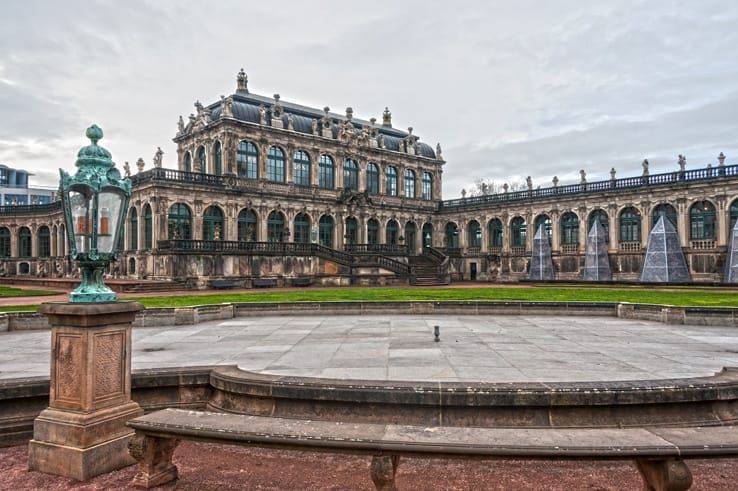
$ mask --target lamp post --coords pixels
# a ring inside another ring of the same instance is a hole
[[[118,240],[131,192],[130,180],[121,178],[111,159],[110,153],[96,143],[102,136],[101,129],[93,124],[85,133],[93,143],[81,149],[78,154],[76,175],[71,176],[61,170],[61,190],[71,259],[79,262],[82,273],[82,283],[71,293],[69,302],[44,303],[38,311],[47,316],[51,329],[51,351],[49,405],[34,421],[34,436],[29,445],[29,469],[85,481],[99,474],[123,467],[134,462],[126,450],[133,431],[125,426],[126,421],[143,414],[143,410],[131,398],[131,327],[136,313],[144,308],[136,302],[116,302],[116,294],[102,282],[103,269],[116,257]]]
[[[79,151],[76,164],[78,171],[73,177],[60,169],[62,199],[71,259],[79,262],[82,275],[82,282],[70,295],[70,303],[88,303],[111,302],[116,300],[116,294],[103,282],[103,271],[117,256],[118,239],[123,225],[123,217],[127,209],[131,193],[131,184],[129,179],[122,179],[111,158],[111,153],[96,144],[103,136],[102,130],[94,124],[86,130],[86,135],[91,141],[91,145],[84,147]]]

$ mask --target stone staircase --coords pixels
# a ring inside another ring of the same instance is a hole
[[[443,265],[439,265],[437,261],[432,258],[425,255],[418,256],[409,256],[409,262],[411,271],[410,284],[417,286],[431,286],[446,285],[450,283],[448,274],[444,273]]]

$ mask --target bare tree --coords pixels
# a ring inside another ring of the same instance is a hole
[[[482,178],[475,180],[474,187],[467,192],[470,197],[505,193],[504,187],[504,183],[498,183],[491,179],[483,179]],[[525,182],[516,182],[508,184],[508,192],[518,191],[526,188]]]

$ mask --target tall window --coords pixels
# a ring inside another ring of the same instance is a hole
[[[48,226],[40,226],[38,232],[38,257],[50,257],[51,253],[51,238],[50,231]]]
[[[283,183],[285,182],[285,161],[284,152],[279,147],[271,146],[268,151],[267,166],[267,177],[269,181]]]
[[[572,212],[567,212],[562,215],[561,222],[561,244],[566,245],[579,244],[579,220],[577,215]]]
[[[405,198],[415,199],[416,195],[416,176],[413,170],[407,168],[404,173],[404,194]]]
[[[202,236],[203,240],[224,240],[224,219],[223,212],[217,206],[210,206],[203,212],[203,225]]]
[[[237,172],[239,178],[252,179],[258,179],[258,162],[259,156],[257,148],[252,142],[246,141],[242,141],[238,143],[237,152]]]
[[[511,222],[510,228],[511,236],[510,234],[511,247],[526,247],[526,226],[525,219],[519,216],[513,218]]]
[[[186,151],[184,158],[184,171],[189,172],[193,171],[192,170],[192,158],[190,153]]]
[[[333,160],[330,156],[326,155],[321,155],[319,161],[319,187],[323,189],[334,189],[334,165]]]
[[[637,209],[633,207],[627,207],[621,211],[619,222],[619,242],[641,242],[641,216]]]
[[[0,257],[10,257],[11,251],[11,247],[10,245],[11,241],[11,237],[10,230],[6,227],[0,227]]]
[[[551,220],[549,216],[545,214],[542,214],[537,216],[534,222],[535,233],[537,233],[540,226],[543,226],[544,233],[545,233],[550,243],[551,240],[551,233],[552,227]]]
[[[144,248],[147,250],[151,250],[153,247],[153,232],[152,215],[152,211],[151,206],[147,204],[144,208]]]
[[[488,224],[488,247],[493,248],[501,248],[503,245],[503,226],[501,220],[497,219],[491,219]]]
[[[205,148],[202,146],[198,149],[197,153],[197,157],[200,168],[199,172],[202,173],[206,173],[207,171],[207,163],[206,152]]]
[[[252,210],[242,209],[238,216],[238,240],[242,242],[252,242],[258,240],[258,235],[257,218],[256,213]]]
[[[217,175],[222,175],[223,171],[222,164],[222,146],[220,142],[216,141],[214,145],[213,154],[214,152],[214,173]]]
[[[300,186],[311,186],[311,162],[308,153],[302,150],[297,150],[294,154],[294,184]]]
[[[295,243],[310,243],[310,229],[311,225],[309,215],[301,213],[295,217],[294,222],[294,237],[293,239]]]
[[[170,207],[168,217],[168,239],[172,240],[176,239],[185,240],[192,240],[192,215],[189,208],[184,203],[175,203]]]
[[[607,213],[603,210],[599,209],[592,212],[589,216],[587,234],[591,229],[593,224],[597,219],[604,229],[605,233],[605,239],[608,244],[609,242],[609,219]]]
[[[358,168],[356,162],[350,159],[346,159],[343,165],[343,188],[349,190],[358,191]]]
[[[422,235],[423,247],[431,247],[433,238],[433,225],[430,223],[424,223],[421,231]]]
[[[323,215],[319,220],[319,241],[320,245],[331,248],[333,247],[333,233],[334,225],[333,218],[327,215]]]
[[[267,238],[269,242],[282,242],[284,239],[284,227],[285,221],[284,216],[281,212],[273,211],[269,215],[267,221]]]
[[[368,193],[379,194],[379,171],[377,165],[373,163],[368,163],[366,170],[366,190]]]
[[[386,226],[386,234],[385,240],[386,244],[395,245],[398,243],[399,235],[399,226],[396,220],[389,220]]]
[[[396,168],[388,166],[386,172],[386,194],[389,196],[397,196],[398,192],[398,177]]]
[[[675,229],[677,229],[677,216],[676,209],[672,205],[663,203],[655,207],[652,214],[652,221],[651,228],[653,228],[657,223],[660,217],[663,216],[671,222]]]
[[[20,227],[18,234],[18,239],[19,257],[32,257],[32,237],[30,229],[27,227]]]
[[[445,227],[445,237],[446,247],[451,248],[459,248],[458,235],[458,226],[452,222],[448,222]]]
[[[137,212],[135,208],[130,208],[129,214],[130,218],[130,230],[129,234],[130,242],[129,246],[130,250],[138,250],[138,219]]]
[[[470,248],[481,248],[482,242],[482,234],[481,227],[478,221],[473,220],[468,223],[467,230],[467,242]]]
[[[346,219],[345,236],[345,243],[349,246],[358,242],[358,224],[356,218],[350,217]]]
[[[433,200],[433,175],[429,172],[423,172],[422,177],[422,200]]]
[[[367,223],[367,244],[379,244],[379,222],[375,219],[369,219]]]
[[[732,235],[732,231],[735,225],[738,220],[738,200],[734,200],[731,204],[729,208],[729,216],[730,226],[729,231]]]
[[[714,240],[716,237],[716,224],[715,220],[716,216],[714,206],[708,201],[698,201],[691,206],[689,214],[690,222],[690,240]]]

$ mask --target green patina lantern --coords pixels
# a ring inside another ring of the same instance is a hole
[[[71,259],[79,262],[82,275],[82,283],[70,294],[70,303],[88,303],[111,302],[116,300],[116,294],[103,282],[103,271],[117,256],[118,242],[131,193],[131,183],[129,179],[122,179],[119,171],[115,168],[109,151],[97,145],[104,133],[98,126],[93,124],[86,132],[86,136],[91,140],[91,145],[82,148],[78,153],[76,164],[78,171],[73,177],[60,169],[62,199]]]

